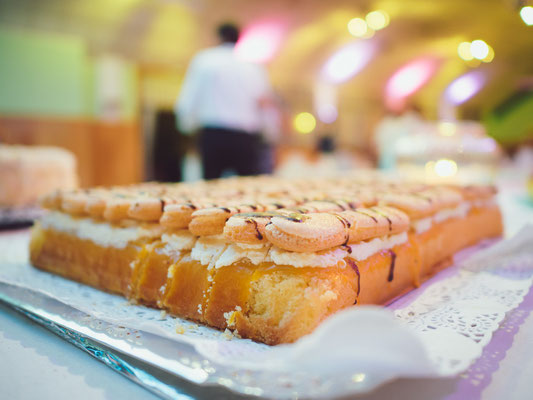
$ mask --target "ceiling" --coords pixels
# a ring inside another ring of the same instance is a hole
[[[197,49],[214,44],[213,29],[220,21],[233,20],[244,26],[260,20],[273,19],[281,21],[287,29],[285,40],[274,59],[268,65],[275,87],[297,108],[309,108],[311,104],[311,91],[320,68],[339,46],[355,39],[345,29],[350,18],[365,16],[367,12],[378,9],[385,10],[390,16],[390,26],[376,33],[374,39],[379,45],[379,53],[362,72],[339,87],[341,109],[368,109],[381,104],[384,84],[394,71],[409,60],[422,55],[432,55],[439,58],[441,67],[438,73],[415,97],[428,115],[434,117],[442,91],[457,76],[471,68],[456,55],[459,42],[483,39],[495,50],[493,63],[479,65],[490,73],[491,78],[483,93],[470,101],[464,109],[484,112],[494,107],[513,93],[522,78],[533,75],[533,27],[527,27],[520,18],[518,9],[527,2],[515,0],[372,0],[354,1],[287,0],[256,1],[236,0],[69,0],[17,0],[0,0],[0,25],[42,31],[57,32],[81,36],[87,41],[90,54],[117,53],[137,62],[144,68],[158,68],[182,72]]]

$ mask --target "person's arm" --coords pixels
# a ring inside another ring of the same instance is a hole
[[[175,114],[176,114],[178,129],[185,134],[192,134],[198,127],[197,114],[198,96],[201,89],[201,60],[197,57],[192,60],[189,66],[182,84],[181,90],[174,107]]]

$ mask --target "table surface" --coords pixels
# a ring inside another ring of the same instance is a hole
[[[157,399],[155,395],[116,373],[100,362],[5,305],[0,304],[0,398],[9,399],[92,399]],[[384,385],[372,393],[357,398],[364,399],[460,399],[469,393],[468,398],[501,399],[511,400],[531,398],[533,370],[533,292],[529,293],[523,306],[513,314],[521,323],[504,325],[499,329],[512,339],[506,351],[496,351],[483,355],[500,360],[495,371],[471,370],[461,376],[450,379],[403,379]],[[522,190],[510,188],[499,196],[506,224],[506,237],[514,234],[526,223],[533,223],[533,202],[529,201]],[[209,388],[200,388],[184,382],[176,382],[192,398],[240,398],[223,389]],[[465,384],[469,386],[465,392]],[[498,331],[493,340],[497,339]]]

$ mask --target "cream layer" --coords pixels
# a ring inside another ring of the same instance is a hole
[[[199,238],[192,250],[191,257],[209,268],[219,268],[231,265],[241,260],[246,259],[256,266],[264,262],[272,262],[278,265],[287,265],[298,268],[309,267],[325,268],[334,266],[347,257],[360,261],[365,259],[379,252],[407,242],[408,238],[407,232],[380,238],[376,238],[366,241],[346,246],[342,246],[319,252],[293,252],[284,250],[270,244],[252,245],[225,242],[223,238],[219,236],[205,237]]]
[[[495,206],[496,202],[494,198],[483,200],[476,200],[472,202],[464,202],[453,208],[444,209],[429,217],[417,220],[412,220],[410,224],[413,231],[418,234],[422,233],[430,229],[434,223],[440,223],[453,218],[465,218],[472,208],[478,208]]]
[[[43,229],[51,229],[73,235],[81,239],[89,240],[104,247],[124,248],[130,243],[140,239],[160,237],[164,229],[158,224],[142,223],[140,224],[130,220],[124,221],[117,225],[102,221],[96,221],[90,218],[77,218],[65,213],[55,211],[51,211],[44,216],[40,222]]]

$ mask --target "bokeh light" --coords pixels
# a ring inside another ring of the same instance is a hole
[[[344,82],[353,77],[365,67],[372,58],[375,52],[375,45],[370,41],[356,41],[344,46],[331,56],[324,66],[321,72],[322,78],[325,82],[337,84]]]
[[[471,43],[469,42],[463,42],[461,43],[460,43],[457,50],[458,50],[458,54],[460,58],[466,61],[469,61],[473,59],[473,57],[471,51]]]
[[[448,159],[440,159],[434,163],[433,168],[436,175],[440,177],[449,177],[454,176],[457,172],[457,164],[455,161]]]
[[[366,33],[367,35],[368,28],[367,23],[361,18],[352,18],[348,23],[348,30],[351,35],[357,37],[361,37],[365,36]]]
[[[379,10],[368,13],[365,19],[368,26],[374,30],[379,30],[384,28],[389,25],[390,20],[389,15],[385,11]]]
[[[241,35],[235,47],[235,51],[238,57],[246,61],[259,63],[263,63],[267,62],[273,58],[280,46],[284,38],[285,29],[283,24],[278,21],[268,21],[254,24],[246,28]]]
[[[524,6],[520,11],[520,15],[524,23],[529,26],[533,25],[533,7],[529,6]]]
[[[486,82],[486,76],[480,71],[475,70],[467,73],[454,80],[445,90],[444,94],[446,99],[451,103],[455,105],[458,105],[463,103],[479,92]]]
[[[457,49],[459,57],[467,62],[471,66],[476,66],[480,64],[480,61],[487,63],[491,62],[494,58],[495,54],[493,48],[483,41],[478,39],[471,42],[463,42],[459,44]]]
[[[447,121],[443,121],[438,124],[438,132],[443,136],[449,137],[454,136],[457,130],[457,125],[453,122]]]
[[[477,59],[482,60],[489,55],[489,47],[485,41],[481,40],[475,40],[471,42],[470,51],[473,57]]]
[[[294,128],[298,133],[303,134],[307,134],[311,132],[315,129],[316,125],[316,119],[311,113],[307,112],[301,112],[295,116],[293,123]]]
[[[385,97],[386,103],[389,108],[396,109],[400,108],[407,97],[413,94],[428,82],[435,74],[439,65],[438,60],[433,57],[420,57],[406,64],[396,71],[388,80],[385,87]]]

